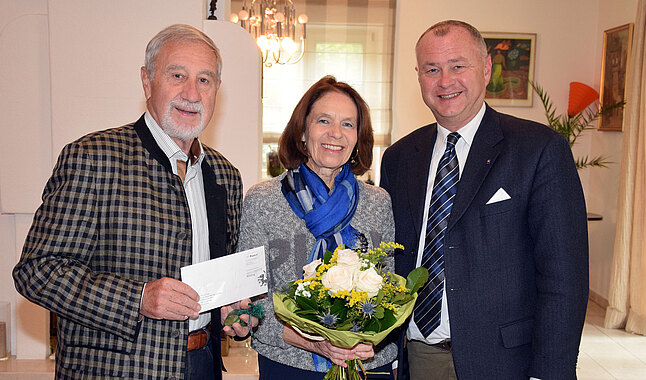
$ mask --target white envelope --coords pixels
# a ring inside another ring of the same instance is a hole
[[[201,308],[200,313],[247,298],[259,295],[268,292],[264,245],[249,250],[229,255],[181,268],[182,281],[190,286],[199,294]]]
[[[507,192],[501,187],[496,192],[490,199],[486,204],[490,204],[495,203],[506,200],[511,199],[511,198]]]

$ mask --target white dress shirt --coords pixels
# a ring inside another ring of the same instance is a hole
[[[423,222],[421,231],[416,267],[421,266],[422,259],[425,243],[427,221],[430,202],[438,164],[446,148],[447,136],[452,132],[438,124],[438,130],[436,140],[434,144],[428,177],[427,188],[424,206]],[[442,298],[440,324],[426,339],[421,332],[412,317],[410,321],[407,332],[408,339],[421,341],[430,344],[435,344],[450,338],[450,325],[445,285]],[[484,103],[475,117],[464,126],[457,131],[460,135],[460,138],[456,144],[455,148],[458,161],[460,178],[466,162],[471,145],[485,112],[486,108]],[[460,185],[458,182],[458,191]]]
[[[192,263],[194,264],[209,260],[210,255],[208,221],[206,207],[203,176],[201,169],[201,164],[205,155],[201,144],[198,139],[200,150],[198,159],[191,163],[187,154],[183,152],[171,137],[166,134],[147,111],[144,116],[146,124],[151,132],[156,142],[169,159],[172,166],[173,173],[177,175],[177,161],[188,162],[184,182],[184,188],[189,206],[192,230]],[[194,331],[208,325],[211,319],[210,313],[203,313],[196,319],[189,320],[189,331]]]

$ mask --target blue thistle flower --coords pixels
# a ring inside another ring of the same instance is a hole
[[[366,302],[362,304],[361,309],[364,314],[364,316],[368,317],[372,317],[375,311],[376,307],[376,305],[370,302]]]
[[[354,322],[353,321],[353,325],[352,328],[348,331],[353,332],[357,333],[360,332],[360,326]]]
[[[335,325],[338,319],[338,315],[333,314],[328,311],[324,315],[320,316],[319,317],[320,322],[326,325],[331,326]]]

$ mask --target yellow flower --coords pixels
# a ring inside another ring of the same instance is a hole
[[[380,305],[386,309],[389,309],[395,312],[398,310],[398,307],[395,305],[391,303],[385,303],[382,305]]]
[[[362,291],[354,291],[354,290],[351,292],[351,296],[348,301],[348,306],[352,308],[353,307],[357,304],[363,303],[364,302],[369,299],[369,298],[366,292]]]

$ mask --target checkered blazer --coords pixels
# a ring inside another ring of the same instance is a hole
[[[153,379],[183,378],[188,330],[188,321],[155,320],[147,318],[138,323],[140,297],[144,283],[164,277],[180,278],[180,268],[192,262],[192,234],[188,203],[181,180],[172,173],[170,162],[156,143],[142,118],[133,124],[90,134],[66,146],[61,153],[42,196],[43,202],[37,211],[23,249],[22,257],[12,272],[17,290],[29,300],[58,314],[58,342],[56,352],[56,379],[102,378]],[[241,211],[242,185],[239,171],[215,150],[205,146],[205,158],[202,165],[212,258],[235,252]],[[220,339],[214,339],[213,349],[216,354],[216,379],[221,378]],[[218,309],[212,313],[213,333],[219,337],[220,318]]]

